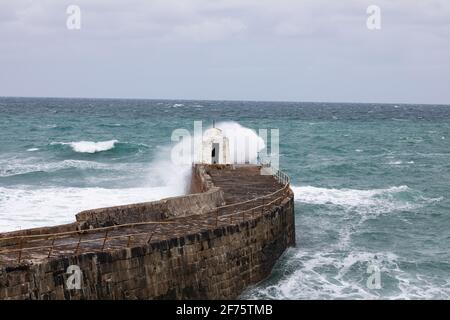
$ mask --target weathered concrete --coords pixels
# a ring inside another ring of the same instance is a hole
[[[220,219],[216,225],[207,224],[198,229],[190,228],[191,232],[186,232],[175,236],[165,233],[168,237],[149,242],[145,241],[128,248],[110,250],[102,252],[92,248],[93,252],[54,257],[33,262],[25,261],[19,264],[0,265],[0,299],[195,299],[199,298],[212,299],[236,298],[246,287],[267,277],[276,261],[286,248],[295,244],[294,216],[294,205],[292,191],[288,190],[281,201],[251,215]],[[253,197],[255,192],[260,192],[261,184],[269,181],[267,177],[258,177],[253,170],[242,169],[236,170],[231,167],[215,168],[203,168],[194,169],[193,180],[197,178],[196,188],[217,195],[214,188],[220,188],[227,199],[236,199],[240,187],[244,199]],[[79,266],[82,272],[82,284],[80,290],[68,290],[66,281],[70,275],[65,273],[70,265]],[[209,219],[209,214],[205,213],[192,217],[172,218],[177,221],[200,221]],[[227,196],[227,191],[232,185],[233,176],[238,176],[243,185],[235,184],[232,196]],[[114,221],[130,221],[120,210],[113,210],[120,218],[114,217]],[[92,220],[98,212],[93,211],[84,221]],[[194,200],[180,203],[192,204],[195,212],[197,206]],[[196,199],[196,195],[188,195],[185,199]],[[176,202],[170,210],[176,209]],[[148,211],[148,217],[155,211]],[[110,221],[103,218],[99,221]],[[145,215],[147,211],[142,209]]]
[[[220,188],[213,187],[206,192],[177,197],[168,198],[158,201],[143,203],[119,206],[88,210],[76,214],[76,219],[81,229],[90,228],[96,228],[147,221],[161,221],[172,218],[183,217],[190,215],[207,213],[217,207],[225,204],[223,192]]]

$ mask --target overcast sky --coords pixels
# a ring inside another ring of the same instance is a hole
[[[0,96],[116,97],[123,98],[214,99],[346,102],[430,103],[450,104],[450,0],[164,0],[0,0]],[[81,8],[81,30],[70,30],[66,28],[67,8],[71,3]],[[381,30],[368,30],[366,9],[373,3],[381,8]]]

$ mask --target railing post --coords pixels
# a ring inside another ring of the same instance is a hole
[[[131,241],[131,236],[132,235],[128,236],[127,247],[128,249],[130,247]]]
[[[74,253],[75,254],[79,253],[78,252],[81,241],[82,234],[80,234],[79,240],[77,244],[77,246]]]
[[[50,249],[49,250],[48,257],[46,258],[50,258],[51,256],[51,252],[52,254],[54,244],[56,237],[53,237]]]
[[[21,261],[22,254],[23,238],[20,238],[19,245],[18,261],[19,264]]]
[[[102,247],[102,253],[104,250],[107,239],[108,235],[108,231],[110,230],[107,230],[105,234],[105,236]]]
[[[262,198],[261,215],[262,214],[264,213],[264,198]]]
[[[155,228],[153,228],[150,235],[149,236],[148,241],[147,239],[147,243],[148,245],[151,241],[154,234],[156,230],[156,225]]]
[[[216,213],[216,225],[215,225],[217,229],[218,225],[219,213],[219,208],[217,208]]]

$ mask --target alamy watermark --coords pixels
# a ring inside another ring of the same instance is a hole
[[[366,25],[369,30],[380,30],[381,28],[381,9],[379,6],[375,5],[371,5],[367,7],[366,13],[369,15],[366,22]]]
[[[221,163],[226,164],[265,163],[270,164],[270,167],[279,170],[279,142],[280,138],[279,129],[275,128],[270,129],[262,128],[258,129],[258,133],[253,130],[238,126],[228,128],[221,126],[211,128],[203,130],[203,121],[194,121],[194,131],[192,135],[188,129],[182,128],[178,128],[173,131],[171,135],[171,141],[176,143],[171,150],[171,160],[174,165],[189,165],[193,163]],[[270,144],[269,141],[269,133],[270,135]],[[270,148],[270,155],[268,152]]]
[[[76,265],[70,265],[67,269],[66,273],[70,275],[66,281],[66,289],[69,290],[80,290],[82,285],[82,272],[80,267]]]
[[[194,131],[192,134],[188,129],[182,128],[174,129],[171,135],[171,141],[176,142],[171,151],[171,160],[174,165],[189,165],[193,163],[215,163],[232,164],[255,163],[269,163],[273,169],[279,169],[279,144],[280,136],[279,129],[269,129],[264,128],[258,129],[258,133],[250,129],[238,126],[222,130],[221,125],[203,131],[203,121],[194,121]],[[270,145],[270,154],[267,153]],[[269,141],[269,132],[270,134],[270,144]]]
[[[67,17],[66,22],[66,26],[68,30],[81,30],[81,10],[80,6],[72,4],[67,7],[66,10]],[[381,9],[378,5],[372,4],[367,7],[366,12],[368,16],[366,21],[366,25],[369,30],[381,30]]]
[[[68,15],[66,22],[66,25],[67,29],[72,30],[80,30],[81,28],[81,10],[79,6],[77,5],[69,5],[66,10],[66,14]]]
[[[367,277],[366,285],[368,289],[374,289],[378,290],[381,289],[381,272],[379,267],[375,264],[369,264],[367,268],[367,269],[366,273],[369,274],[368,279]]]

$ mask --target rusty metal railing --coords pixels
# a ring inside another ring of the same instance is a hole
[[[288,175],[282,171],[277,168],[273,167],[271,162],[270,157],[264,156],[259,153],[258,154],[257,159],[257,163],[263,168],[268,171],[276,178],[279,183],[284,184],[288,184],[290,183],[290,179]]]
[[[181,219],[193,216],[197,217],[200,215],[194,214],[178,218],[173,218],[163,221],[152,221],[124,224],[91,229],[70,231],[57,233],[8,237],[0,238],[0,246],[9,247],[15,247],[6,249],[0,250],[0,255],[5,254],[17,254],[17,263],[21,262],[25,252],[32,251],[40,251],[44,250],[46,258],[51,258],[56,248],[73,248],[71,249],[66,249],[65,253],[69,252],[73,254],[79,254],[83,244],[95,243],[99,243],[101,249],[96,249],[90,248],[93,252],[114,250],[131,246],[133,242],[137,242],[136,239],[142,237],[139,243],[145,241],[148,245],[154,238],[158,228],[167,225],[179,224]],[[235,224],[241,222],[263,215],[266,210],[276,205],[280,205],[289,190],[289,178],[283,171],[277,170],[272,173],[278,182],[284,186],[270,194],[262,196],[245,201],[222,206],[216,208],[202,215],[207,217],[205,226],[209,227],[217,227],[223,223]],[[115,231],[127,229],[137,229],[144,226],[155,226],[149,230],[142,232],[133,232],[125,230],[125,234],[115,235],[111,235]],[[113,249],[106,248],[108,242],[110,243],[115,240],[124,240],[127,244],[117,247],[109,246]],[[31,246],[40,241],[50,241],[50,244]],[[57,240],[63,240],[70,237],[69,242],[56,243]],[[98,236],[91,239],[81,239],[89,235]],[[13,242],[13,244],[7,245],[1,245],[6,242]],[[70,241],[74,239],[79,238],[75,241]]]

